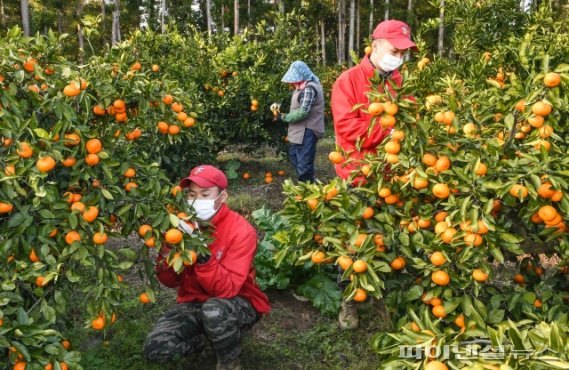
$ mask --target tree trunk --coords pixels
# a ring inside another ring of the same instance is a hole
[[[211,7],[211,0],[206,0],[206,15],[207,23],[208,37],[211,38],[212,34],[212,26]]]
[[[414,17],[415,19],[413,12],[413,0],[408,0],[407,13],[407,22],[409,26],[413,29],[414,23]]]
[[[361,37],[360,32],[360,25],[361,5],[360,0],[357,0],[356,7],[356,34],[355,49],[358,56],[360,52]]]
[[[120,26],[120,0],[114,0],[114,8],[112,18],[112,41],[111,45],[114,46],[121,41]]]
[[[390,0],[385,0],[385,11],[384,20],[388,20],[389,19],[390,7]]]
[[[339,0],[338,3],[338,64],[343,64],[345,61],[345,18],[344,14],[345,8],[345,0]]]
[[[166,0],[161,0],[160,22],[161,26],[161,32],[163,35],[166,31],[165,27],[165,22],[166,4]]]
[[[251,28],[252,23],[251,22],[251,0],[248,0],[247,7],[247,23],[249,28]]]
[[[369,24],[369,36],[371,36],[373,32],[374,28],[373,20],[374,14],[374,0],[370,0],[370,5]]]
[[[4,27],[6,24],[5,14],[4,9],[4,5],[3,0],[0,0],[0,25],[2,25]]]
[[[224,15],[224,5],[222,1],[221,3],[221,32],[225,32]]]
[[[354,50],[354,46],[355,16],[355,0],[350,0],[350,4],[349,25],[348,46],[348,53],[347,58],[350,65],[352,64],[352,59],[350,56],[351,51]]]
[[[321,21],[320,26],[321,37],[321,41],[322,45],[321,44],[322,54],[322,64],[325,66],[327,64],[326,57],[326,48],[325,29],[325,22],[323,21]]]
[[[240,34],[239,33],[239,9],[239,0],[234,0],[234,35]]]
[[[63,33],[63,15],[61,10],[59,8],[57,11],[57,25],[58,33]]]
[[[21,15],[22,25],[24,36],[30,36],[29,12],[28,5],[28,1],[26,0],[21,0],[20,2],[21,10]]]
[[[82,65],[83,61],[84,47],[84,42],[82,30],[82,20],[81,20],[83,12],[83,0],[77,0],[76,8],[77,28],[78,39],[79,47],[79,56],[78,54],[79,61]]]
[[[445,32],[444,23],[444,14],[445,0],[441,0],[440,7],[440,22],[438,36],[438,53],[441,57],[444,51],[444,30]]]

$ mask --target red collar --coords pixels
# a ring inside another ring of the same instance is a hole
[[[217,226],[226,217],[230,210],[226,203],[223,203],[219,210],[217,212],[209,222],[215,226]]]
[[[370,77],[373,76],[376,69],[375,68],[372,64],[369,58],[369,56],[367,56],[361,59],[360,65],[363,69],[366,75],[366,76]]]

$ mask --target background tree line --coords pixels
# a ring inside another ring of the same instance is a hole
[[[433,0],[429,1],[397,0],[319,0],[315,1],[289,0],[101,0],[0,0],[0,29],[5,30],[19,24],[27,36],[37,32],[45,34],[49,29],[76,35],[68,49],[69,55],[76,55],[81,61],[83,54],[104,49],[104,45],[114,45],[134,30],[147,28],[163,33],[168,25],[175,27],[183,34],[194,29],[209,35],[224,33],[231,35],[242,33],[244,29],[253,27],[259,22],[270,29],[275,27],[277,13],[294,12],[305,16],[298,23],[298,28],[308,29],[313,36],[303,42],[312,43],[319,65],[351,63],[350,51],[361,54],[375,25],[383,19],[401,19],[410,24],[415,38],[421,42],[421,53],[454,56],[466,47],[476,47],[481,50],[490,49],[497,39],[515,34],[521,30],[524,17],[535,10],[544,0]],[[554,13],[561,19],[569,15],[569,4],[567,0],[550,0]],[[477,41],[479,45],[457,45],[460,34],[466,32],[484,35]],[[90,41],[89,50],[85,49],[85,33]],[[474,4],[479,14],[471,14],[472,7],[468,3]],[[480,15],[491,22],[479,23]]]

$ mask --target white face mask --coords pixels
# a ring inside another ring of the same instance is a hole
[[[378,63],[379,67],[385,72],[391,72],[399,68],[403,63],[403,59],[394,56],[390,54],[386,54]]]
[[[205,199],[187,200],[188,205],[192,207],[195,210],[197,218],[203,221],[206,221],[210,219],[215,215],[217,211],[214,204],[217,199],[221,194],[214,199]]]

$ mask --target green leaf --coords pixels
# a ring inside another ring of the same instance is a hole
[[[33,129],[34,133],[39,137],[46,140],[50,138],[49,135],[49,133],[44,129],[40,128],[37,128]]]
[[[114,199],[112,195],[108,190],[103,188],[102,190],[101,188],[101,192],[104,197],[105,198],[109,200],[113,200]]]
[[[331,280],[328,276],[322,273],[320,272],[298,288],[298,292],[309,299],[315,307],[323,313],[335,313],[339,310],[342,294],[337,287],[336,282]]]
[[[423,287],[419,285],[415,285],[405,293],[405,296],[406,300],[411,301],[419,299],[423,293]]]

